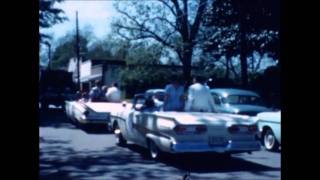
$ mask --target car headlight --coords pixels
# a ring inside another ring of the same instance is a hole
[[[234,112],[236,114],[240,113],[239,112],[239,109],[235,109]]]

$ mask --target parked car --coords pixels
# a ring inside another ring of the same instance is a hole
[[[261,140],[266,149],[267,150],[271,151],[278,150],[280,145],[281,145],[281,111],[277,111],[279,112],[269,112],[259,113],[257,116],[257,122],[260,133]]]
[[[62,70],[43,70],[42,72],[41,70],[41,75],[39,83],[39,101],[41,105],[41,108],[46,109],[51,105],[60,106],[64,107],[64,102],[68,100],[74,100],[76,97],[76,85],[73,83],[72,78],[72,73],[67,72]]]
[[[218,112],[224,113],[241,114],[253,116],[261,112],[272,111],[272,110],[264,106],[264,103],[261,98],[258,94],[252,91],[237,89],[223,89],[217,88],[215,89],[211,89],[210,91],[216,105],[216,108]]]
[[[129,141],[148,149],[151,157],[155,159],[161,157],[163,152],[172,153],[206,152],[221,153],[225,155],[229,155],[233,153],[250,152],[260,150],[260,142],[256,139],[257,131],[257,126],[254,120],[248,116],[228,114],[214,113],[188,112],[168,112],[158,111],[157,107],[148,107],[147,99],[143,96],[136,96],[132,104],[123,105],[123,111],[118,111],[115,128],[115,134],[118,145],[124,145]]]

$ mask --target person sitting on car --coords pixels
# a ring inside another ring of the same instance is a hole
[[[109,88],[108,89],[106,95],[107,100],[110,102],[121,102],[121,92],[118,87],[118,84],[117,83],[113,83],[111,87]]]
[[[143,105],[140,109],[140,111],[145,112],[152,112],[158,110],[157,106],[156,105],[152,96],[148,96],[147,98],[146,96],[146,99]]]
[[[101,85],[100,81],[96,80],[98,81],[95,81],[95,86],[91,88],[90,92],[89,93],[90,101],[93,102],[99,102],[101,98],[102,91],[101,89]]]
[[[205,81],[203,77],[198,76],[193,79],[194,84],[189,87],[188,92],[188,97],[185,108],[185,111],[200,112],[215,112],[215,104],[211,95],[210,90],[204,83],[205,83]]]

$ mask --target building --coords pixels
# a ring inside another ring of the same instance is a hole
[[[120,78],[120,70],[125,67],[126,64],[125,61],[112,59],[88,59],[80,63],[80,77],[81,87],[85,90],[86,90],[90,89],[94,81],[99,80],[101,81],[103,85],[111,85],[114,81],[121,85]],[[73,72],[73,78],[74,82],[77,82],[77,63],[76,58],[71,58],[69,62],[68,71],[69,72]]]

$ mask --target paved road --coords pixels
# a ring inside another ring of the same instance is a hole
[[[280,179],[280,153],[263,151],[255,152],[251,154],[241,154],[235,155],[229,160],[210,155],[202,154],[194,154],[186,156],[169,156],[158,162],[148,159],[145,149],[139,147],[131,143],[126,147],[121,147],[115,146],[115,140],[113,135],[106,133],[103,128],[97,129],[79,129],[72,125],[60,111],[51,111],[53,112],[40,113],[39,130],[39,146],[40,150],[39,155],[40,168],[39,175],[39,179],[52,179],[56,180],[71,179],[106,180],[121,179],[146,180],[155,179],[180,180],[187,171],[191,171],[191,180],[203,180],[207,179],[220,180],[227,180],[231,179],[244,180],[275,180]]]

